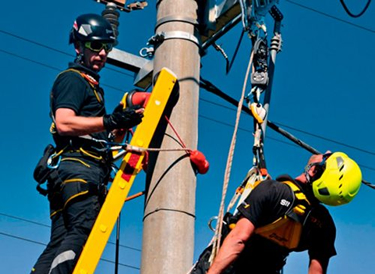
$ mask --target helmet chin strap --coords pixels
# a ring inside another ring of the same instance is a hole
[[[77,55],[75,60],[73,61],[76,63],[83,64],[83,59],[84,55],[85,54],[81,53]]]
[[[75,46],[77,54],[77,55],[74,61],[76,63],[83,65],[84,55],[84,46],[82,42],[78,41],[76,41]]]
[[[86,67],[91,70],[96,71],[91,67],[87,67],[89,66],[85,65],[84,60],[84,47],[82,43],[80,41],[79,47],[79,51],[78,51],[75,59],[74,62],[82,65]],[[101,69],[105,67],[105,63],[104,63],[101,68]]]
[[[317,170],[315,171],[314,175],[310,175],[309,170],[310,172],[311,168],[315,166],[316,168],[316,169],[320,167],[320,163],[318,162],[314,163],[312,163],[307,165],[305,168],[304,172],[306,179],[307,184],[311,184],[310,185],[322,175],[322,173]]]
[[[313,165],[314,164],[310,164],[306,166],[304,170],[304,172],[306,179],[307,184],[310,184],[311,186],[312,182],[312,177],[309,173],[310,170]]]

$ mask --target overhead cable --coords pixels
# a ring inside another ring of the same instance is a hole
[[[70,57],[75,57],[75,55],[68,53],[46,45],[35,41],[21,36],[15,34],[7,31],[3,30],[0,29],[0,33],[7,34],[5,35],[11,36],[20,40],[26,41],[27,42],[56,52]],[[129,74],[122,71],[117,70],[112,68],[106,68],[109,70],[114,71],[121,74],[131,77],[133,77],[133,76]],[[9,52],[3,51],[4,52],[8,53]]]
[[[287,0],[285,1],[300,7],[314,12],[319,14],[333,19],[344,23],[355,27],[372,33],[375,34],[375,30],[364,27],[350,22],[334,16],[309,7],[303,5],[295,2],[291,0]]]
[[[11,36],[18,39],[25,41],[29,43],[31,43],[44,48],[57,52],[67,56],[74,57],[74,55],[66,53],[66,52],[56,49],[41,43],[28,39],[24,37],[22,37],[13,33],[3,30],[0,29],[0,33],[7,34],[5,35]]]
[[[223,125],[228,127],[232,127],[233,129],[233,125],[228,123],[224,123],[224,122],[220,120],[220,121],[200,114],[199,117],[200,117],[207,120]],[[276,142],[283,143],[283,144],[299,148],[300,147],[296,145],[279,139],[272,137],[270,137],[269,134],[266,138],[270,140],[272,140]],[[239,131],[242,131],[252,134],[254,133],[250,130],[240,127],[239,126]],[[374,170],[375,172],[375,169]]]
[[[44,243],[33,240],[32,240],[22,237],[17,236],[3,232],[0,232],[0,236],[1,235],[13,238],[20,240],[29,242],[40,245],[45,246],[47,245],[45,244]]]
[[[284,125],[286,124],[276,123],[284,127],[300,132],[317,138],[344,146],[361,152],[375,156],[375,152],[374,152],[357,147],[340,142],[332,139],[328,138],[315,134],[302,130],[286,125]]]
[[[281,134],[301,147],[307,150],[313,154],[317,154],[320,152],[316,150],[316,149],[305,143],[291,134],[270,121],[268,121],[267,125],[272,129]],[[237,105],[238,103],[235,99],[226,94],[213,85],[213,84],[206,80],[201,77],[201,79],[200,86],[210,92],[211,92],[216,95],[233,105]],[[252,115],[251,111],[245,106],[243,106],[241,110],[247,113],[247,114]],[[375,185],[373,185],[370,183],[364,180],[362,180],[363,183],[375,189]],[[367,166],[361,165],[359,166],[363,167],[367,169],[374,170],[373,168]]]
[[[344,1],[345,0],[340,0],[340,2],[342,5],[345,11],[346,11],[348,15],[354,18],[357,18],[361,16],[365,13],[369,6],[371,2],[371,0],[368,0],[368,1],[363,10],[358,14],[356,14],[356,15],[351,12],[346,5]]]
[[[357,147],[341,142],[328,138],[303,130],[278,122],[273,122],[276,124],[289,129],[300,132],[307,135],[317,138],[327,141],[353,149],[367,154],[374,155],[375,155],[375,152],[374,152]],[[203,98],[200,98],[200,102],[201,101],[214,105],[231,110],[232,111],[236,111],[232,108]],[[208,117],[204,117],[205,119],[209,119]],[[246,131],[248,131],[244,129],[240,129]]]
[[[42,224],[44,223],[37,222],[23,218],[16,216],[8,214],[7,214],[0,212],[0,215],[5,217],[14,219],[29,223],[34,224],[36,225],[45,227],[50,228],[50,225]],[[119,244],[121,245],[119,246],[127,249],[131,249],[132,250],[141,252],[141,249],[129,246]],[[114,245],[116,244],[114,243],[109,241],[108,243]],[[45,244],[37,242],[40,244],[46,245]]]
[[[0,48],[0,52],[2,52],[9,55],[19,58],[23,60],[31,62],[48,68],[57,71],[61,71],[63,70],[56,67],[51,66],[44,63],[27,58],[11,52],[1,49]],[[123,92],[125,90],[116,87],[105,84],[101,84],[101,86],[107,87],[115,90]]]
[[[31,240],[26,238],[13,235],[8,233],[2,232],[0,230],[0,235],[1,235],[12,238],[20,240],[29,242],[40,245],[45,246],[46,246],[46,244],[38,241]],[[118,264],[125,267],[136,269],[138,270],[141,268],[134,266],[128,265],[121,263]],[[114,264],[116,262],[106,259],[102,258],[99,260]]]
[[[233,105],[237,106],[238,104],[237,100],[233,99],[233,98],[226,94],[211,83],[201,77],[200,80],[200,86],[210,92],[211,92],[216,95]],[[318,154],[318,151],[309,145],[300,140],[284,130],[272,123],[272,122],[268,120],[267,125],[269,127],[286,137],[297,144],[301,147],[305,149],[314,154]],[[251,113],[250,109],[243,105],[242,107],[242,111],[244,111],[248,114],[252,116],[253,116],[252,111]]]

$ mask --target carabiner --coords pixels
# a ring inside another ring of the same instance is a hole
[[[55,153],[53,154],[48,158],[47,163],[47,167],[51,169],[57,169],[61,161],[61,155],[58,155]],[[57,163],[55,164],[52,163],[57,160],[54,158],[57,156],[58,156],[57,161]]]

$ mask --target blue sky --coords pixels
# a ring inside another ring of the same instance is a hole
[[[83,13],[100,13],[105,6],[89,0],[41,1],[21,1],[16,3],[9,1],[2,3],[2,15],[0,19],[0,71],[2,87],[2,105],[0,109],[2,132],[0,139],[1,156],[0,165],[2,173],[0,199],[0,256],[2,273],[27,273],[43,249],[49,238],[48,201],[36,192],[32,172],[45,146],[52,141],[49,131],[49,92],[55,77],[73,58],[73,48],[68,45],[68,34],[75,17]],[[277,56],[275,76],[269,118],[320,151],[328,150],[345,152],[360,164],[365,179],[375,183],[374,157],[375,153],[374,132],[375,117],[373,107],[375,85],[372,65],[375,58],[375,8],[373,4],[361,18],[353,19],[346,14],[339,1],[280,0],[279,8],[284,13],[283,30],[283,51]],[[209,173],[197,176],[196,204],[195,259],[213,236],[206,224],[210,217],[218,214],[226,161],[235,120],[235,108],[205,90],[201,90],[199,105],[199,148],[211,163]],[[373,204],[375,191],[363,185],[356,199],[348,205],[330,209],[337,226],[337,256],[330,261],[329,273],[372,273],[375,266],[373,244],[375,236],[375,208]],[[234,98],[239,100],[251,46],[249,39],[244,38],[231,72],[226,76],[225,62],[220,53],[211,48],[202,59],[201,76]],[[139,273],[142,234],[143,198],[125,204],[121,219],[120,273]],[[273,177],[286,172],[295,177],[300,174],[310,154],[268,128],[266,133],[265,150],[268,169]],[[151,1],[144,11],[121,14],[120,23],[119,49],[137,54],[153,34],[156,18],[155,2]],[[228,201],[252,164],[252,119],[242,114],[228,192]],[[132,88],[133,77],[130,73],[109,65],[102,72],[101,82],[106,92],[107,105],[109,110],[117,104],[124,92]],[[291,254],[284,274],[303,274],[308,266],[306,254]],[[241,30],[240,24],[218,41],[231,59],[235,49]],[[114,261],[114,244],[108,245],[96,273],[111,273],[115,266],[108,261]],[[135,193],[144,189],[144,175],[139,174],[130,193]],[[346,0],[347,4],[355,13],[361,10],[366,1]],[[299,3],[312,9],[303,8],[293,3]]]

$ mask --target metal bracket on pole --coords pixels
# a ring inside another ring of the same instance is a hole
[[[161,18],[156,22],[155,29],[156,32],[157,28],[163,24],[173,22],[179,22],[191,24],[195,26],[196,25],[198,25],[198,21],[196,19],[187,17],[177,16],[167,16],[165,17]]]
[[[206,3],[203,5],[208,5],[206,13],[202,17],[200,23],[201,27],[203,24],[203,29],[200,30],[201,34],[202,48],[202,55],[204,52],[208,47],[212,45],[221,37],[230,30],[241,21],[241,10],[239,0],[223,0],[220,4],[216,5],[214,0],[201,1]]]
[[[155,45],[153,46],[157,47],[166,40],[173,39],[181,39],[189,41],[195,44],[199,47],[200,47],[200,43],[199,39],[195,36],[187,32],[181,31],[171,31],[167,32],[163,32],[157,33],[149,39],[148,44]]]
[[[115,66],[128,70],[135,73],[134,81],[134,85],[144,89],[150,85],[152,81],[153,61],[119,50],[115,48],[108,54],[108,63]]]

